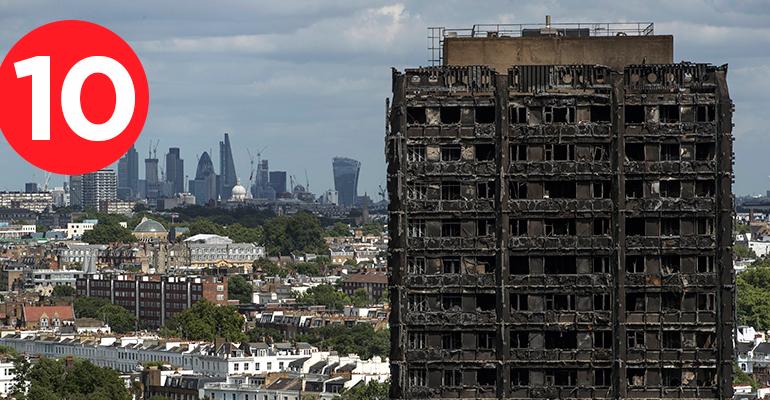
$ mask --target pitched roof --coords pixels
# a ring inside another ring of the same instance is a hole
[[[384,273],[366,273],[364,274],[352,274],[345,277],[344,281],[347,282],[371,283],[378,284],[388,284],[388,276]]]
[[[35,321],[40,321],[41,317],[45,315],[49,318],[57,318],[64,321],[74,320],[74,313],[72,305],[62,306],[33,306],[23,305],[23,311],[24,321],[28,322]]]

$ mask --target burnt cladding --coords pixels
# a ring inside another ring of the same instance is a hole
[[[390,205],[389,234],[391,361],[391,399],[455,398],[682,398],[723,399],[732,397],[733,270],[731,253],[732,105],[726,86],[727,66],[681,63],[634,65],[616,69],[599,65],[513,65],[501,71],[485,66],[441,66],[394,71],[386,151]]]

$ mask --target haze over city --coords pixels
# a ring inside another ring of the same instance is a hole
[[[765,78],[770,70],[769,43],[770,6],[767,1],[728,2],[718,1],[621,3],[602,0],[587,8],[582,2],[526,2],[492,1],[481,4],[457,1],[443,2],[441,7],[422,2],[369,1],[352,4],[340,1],[272,2],[231,1],[214,8],[199,3],[183,7],[146,1],[125,3],[106,9],[101,2],[87,1],[68,2],[38,1],[0,5],[0,49],[4,52],[25,33],[46,22],[59,19],[85,19],[108,26],[134,46],[144,65],[150,82],[151,97],[149,118],[135,147],[144,159],[151,141],[159,140],[158,153],[163,155],[169,147],[180,147],[188,175],[193,175],[197,155],[215,149],[224,132],[230,132],[237,175],[244,181],[250,173],[248,150],[262,149],[272,168],[303,177],[306,168],[312,189],[319,192],[333,187],[331,160],[336,155],[354,158],[362,162],[358,193],[376,197],[379,185],[384,183],[384,101],[390,91],[390,66],[427,65],[426,26],[468,27],[476,23],[540,23],[546,13],[553,15],[554,22],[621,21],[652,21],[658,34],[675,35],[675,59],[706,60],[718,65],[729,61],[730,94],[735,100],[736,194],[764,193],[770,186],[770,169],[762,167],[770,139],[764,132],[762,119],[770,105],[770,86]],[[0,145],[0,169],[18,172],[0,179],[0,190],[22,190],[24,182],[43,182],[42,172],[31,167],[3,141]],[[60,185],[64,177],[52,177],[51,185]]]

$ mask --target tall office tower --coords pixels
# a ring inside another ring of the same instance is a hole
[[[28,182],[30,183],[25,183],[25,192],[28,193],[35,193],[39,191],[37,183],[33,182]]]
[[[138,169],[139,165],[139,159],[138,154],[133,145],[118,162],[118,168],[117,172],[118,176],[118,195],[120,199],[127,200],[135,199],[138,195],[139,191],[139,173]]]
[[[151,153],[150,157],[145,159],[145,189],[146,197],[151,204],[160,197],[160,183],[158,167],[158,160],[154,153]]]
[[[260,199],[275,200],[277,193],[269,182],[269,167],[268,160],[264,159],[258,163],[253,185],[251,189],[253,198]]]
[[[338,193],[339,205],[346,206],[354,206],[357,198],[357,190],[358,180],[361,163],[353,159],[341,157],[335,157],[333,160],[333,172],[335,189]]]
[[[195,179],[189,181],[189,192],[194,195],[196,200],[196,204],[205,205],[212,201],[216,202],[218,197],[217,188],[217,176],[214,169],[213,163],[208,152],[204,152],[198,161]]]
[[[276,194],[287,193],[287,175],[286,171],[269,171],[269,182],[271,187],[275,190]]]
[[[236,185],[237,181],[236,173],[232,154],[232,150],[228,133],[224,133],[224,140],[219,142],[220,160],[219,196],[221,196],[222,200],[227,200],[231,196],[232,188]]]
[[[74,207],[81,207],[83,204],[83,198],[82,175],[71,175],[69,178],[69,191],[70,205]]]
[[[185,192],[184,183],[185,178],[184,171],[184,162],[181,158],[180,153],[180,149],[175,147],[171,147],[166,155],[165,181],[170,183],[170,187],[171,195]]]
[[[598,399],[662,398],[731,399],[732,377],[734,319],[732,251],[732,105],[726,85],[727,66],[673,62],[673,36],[654,36],[652,25],[601,24],[602,30],[547,26],[522,30],[520,25],[497,25],[492,33],[479,26],[467,31],[434,30],[433,40],[442,44],[440,61],[434,66],[394,72],[387,144],[389,205],[392,399],[456,398],[515,399],[593,398]]]
[[[115,200],[117,197],[117,177],[114,169],[103,169],[92,173],[86,174],[82,176],[82,199],[84,209],[92,209],[99,210],[102,202]]]

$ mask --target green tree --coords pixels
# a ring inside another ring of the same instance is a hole
[[[261,243],[263,239],[263,235],[261,227],[249,228],[237,223],[235,224],[229,225],[224,229],[227,236],[237,243]]]
[[[127,333],[135,330],[136,324],[136,318],[134,314],[130,312],[120,305],[106,304],[98,310],[99,317],[98,318],[110,326],[111,330],[117,333]]]
[[[98,367],[86,360],[75,359],[71,368],[65,367],[65,361],[42,358],[32,366],[26,374],[26,378],[29,382],[27,398],[31,400],[43,399],[48,400],[85,399],[94,400],[128,400],[132,397],[117,372],[113,369]]]
[[[261,271],[263,275],[272,277],[273,276],[286,277],[288,274],[288,270],[278,265],[274,262],[266,258],[262,258],[254,261],[252,267],[255,272]]]
[[[348,225],[344,223],[340,222],[336,222],[328,231],[328,235],[332,237],[342,237],[353,236]]]
[[[75,288],[71,286],[67,285],[57,285],[59,286],[55,286],[52,292],[52,296],[55,297],[70,297],[75,296],[76,292]]]
[[[370,303],[369,297],[369,293],[365,288],[356,289],[351,297],[351,300],[354,306],[359,307],[367,307]]]
[[[373,380],[363,385],[357,385],[342,391],[339,396],[334,397],[335,400],[385,400],[389,399],[389,392],[390,386],[388,382],[383,383]]]
[[[199,234],[213,234],[223,236],[227,235],[226,234],[224,227],[208,219],[204,218],[199,218],[192,222],[189,226],[189,231],[188,236],[193,236]]]
[[[242,304],[250,304],[252,301],[253,286],[241,275],[235,275],[228,279],[228,299],[233,300],[238,300]]]
[[[770,262],[766,260],[760,260],[753,263],[744,271],[738,274],[736,278],[737,288],[737,314],[739,323],[752,326],[758,330],[766,330],[770,329]]]
[[[304,341],[312,344],[324,350],[332,350],[342,354],[356,353],[363,359],[368,359],[373,356],[388,357],[390,349],[390,334],[388,329],[375,331],[372,325],[367,323],[360,323],[349,327],[342,324],[334,324],[312,329],[303,334],[297,336],[297,341]]]
[[[321,276],[321,267],[318,263],[312,262],[300,262],[302,263],[297,263],[290,266],[290,269],[296,273],[301,275],[314,276]]]
[[[281,342],[285,340],[285,336],[278,329],[267,327],[256,327],[248,332],[249,342],[265,342],[270,343]]]
[[[82,237],[82,241],[91,244],[127,243],[132,243],[137,241],[131,231],[115,223],[104,223],[100,221],[93,229],[85,232]]]
[[[379,223],[367,223],[362,226],[362,231],[364,235],[380,235],[384,233],[385,229],[383,224]]]
[[[100,318],[100,308],[111,303],[107,300],[94,297],[77,297],[73,303],[74,310],[76,318]]]
[[[352,303],[350,297],[333,286],[329,285],[319,285],[309,289],[303,294],[299,295],[297,298],[297,302],[304,305],[322,305],[332,310],[341,310],[344,305]]]
[[[292,216],[280,216],[270,219],[264,226],[264,231],[265,243],[268,253],[275,255],[286,255],[296,251],[308,253],[324,254],[328,249],[323,238],[325,231],[321,225],[317,217],[307,212],[302,211]]]
[[[740,259],[748,259],[755,258],[757,257],[753,250],[746,246],[747,245],[740,244],[736,244],[734,247],[734,254]]]
[[[17,355],[13,357],[13,363],[14,367],[13,369],[14,379],[10,391],[11,397],[20,400],[24,400],[28,389],[29,374],[32,367],[27,358],[21,355]]]
[[[163,332],[166,336],[171,335],[190,340],[205,340],[212,341],[218,337],[222,337],[229,341],[238,342],[244,340],[246,336],[243,331],[244,320],[234,307],[217,305],[206,300],[201,300],[189,308],[176,315],[169,323]]]

